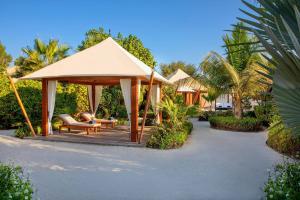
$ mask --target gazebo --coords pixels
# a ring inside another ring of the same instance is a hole
[[[121,47],[121,46],[110,37],[100,43],[82,51],[76,53],[53,64],[47,66],[37,71],[23,77],[21,79],[42,80],[42,135],[47,136],[52,133],[51,124],[55,103],[55,98],[57,82],[64,82],[85,85],[87,86],[91,112],[95,114],[101,98],[102,90],[103,86],[121,85],[122,92],[130,124],[130,137],[132,142],[136,142],[138,138],[138,99],[141,85],[148,85],[151,74],[153,70],[148,66]],[[151,96],[152,104],[155,108],[160,101],[161,97],[161,85],[164,83],[171,83],[157,72],[154,72],[153,86]],[[158,110],[155,109],[157,116],[159,115]]]
[[[205,88],[199,83],[195,80],[189,75],[182,70],[181,69],[177,69],[174,73],[170,74],[167,78],[170,82],[176,86],[176,91],[177,93],[181,93],[183,95],[184,99],[186,105],[190,105],[194,104],[197,100],[199,100],[199,104],[202,105],[201,101],[201,92],[204,92]]]

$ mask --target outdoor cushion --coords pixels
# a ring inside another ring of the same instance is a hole
[[[90,124],[82,122],[79,122],[77,121],[68,114],[60,114],[59,117],[60,118],[62,119],[65,125],[81,126],[92,127],[96,127],[100,125],[98,124]]]

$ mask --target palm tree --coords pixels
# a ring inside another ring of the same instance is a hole
[[[251,43],[255,41],[255,38],[251,36],[244,30],[239,27],[243,24],[238,24],[233,31],[231,36],[227,35],[223,38],[225,44],[225,48],[227,57],[225,58],[213,51],[209,53],[202,63],[202,66],[206,67],[213,67],[220,70],[219,72],[220,76],[224,76],[223,72],[226,71],[228,76],[223,78],[228,80],[225,88],[224,89],[228,88],[231,92],[233,97],[234,115],[238,118],[242,118],[243,109],[242,102],[243,98],[247,96],[252,96],[260,90],[264,89],[262,84],[259,84],[259,79],[261,79],[261,75],[259,77],[255,71],[260,68],[257,63],[258,61],[263,62],[262,58],[259,54],[255,52],[259,46]]]
[[[49,39],[48,45],[39,39],[35,39],[34,42],[34,47],[32,48],[30,47],[22,48],[22,52],[26,55],[24,56],[20,56],[20,57],[16,59],[15,64],[20,67],[18,73],[19,77],[29,73],[37,70],[43,67],[58,61],[68,56],[69,46],[63,44],[59,44],[58,40]]]
[[[216,100],[221,94],[222,93],[221,90],[216,89],[216,88],[211,87],[207,89],[209,90],[208,91],[206,95],[202,95],[202,96],[206,101],[210,103],[210,111],[212,111],[212,106],[214,101],[216,101]],[[216,110],[216,107],[215,108]]]
[[[270,56],[265,56],[266,59],[276,67],[275,71],[271,68],[265,65],[260,65],[271,73],[275,73],[272,77],[266,73],[266,77],[273,79],[272,92],[273,95],[283,121],[288,128],[291,128],[293,133],[300,134],[300,108],[299,104],[300,100],[300,24],[300,4],[298,0],[281,0],[273,1],[257,0],[259,4],[259,7],[243,1],[254,13],[250,13],[246,11],[242,10],[251,19],[246,19],[238,18],[248,25],[243,27],[243,28],[254,33]]]

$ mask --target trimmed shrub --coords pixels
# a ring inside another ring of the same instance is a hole
[[[190,122],[185,122],[182,128],[177,130],[169,128],[166,128],[166,127],[162,125],[155,128],[153,133],[147,143],[146,146],[150,148],[165,149],[171,149],[181,147],[187,139],[193,128],[193,124]]]
[[[28,178],[25,177],[21,168],[21,167],[17,166],[17,167],[0,163],[0,199],[7,200],[5,199],[22,200],[31,200],[33,197],[33,191],[32,186]]]
[[[208,121],[209,117],[214,116],[233,116],[233,112],[231,110],[227,110],[225,111],[204,111],[200,112],[199,119],[198,117],[199,121]]]
[[[66,85],[62,84],[58,84],[57,89],[55,108],[54,115],[55,116],[62,113],[76,114],[76,113],[88,110],[87,94],[85,93],[87,92],[85,87],[71,84]],[[41,93],[41,82],[35,81],[25,80],[27,81],[20,81],[15,84],[17,88],[20,96],[33,126],[36,127],[41,125],[41,102],[42,98]],[[1,92],[0,97],[0,128],[16,128],[25,126],[25,120],[23,116],[14,94],[11,90],[5,92]]]
[[[300,162],[292,163],[285,162],[285,163],[277,165],[274,170],[269,175],[269,177],[264,189],[265,194],[265,198],[268,200],[298,200],[300,196]]]
[[[238,119],[232,116],[222,117],[224,116],[211,116],[210,118],[209,116],[209,121],[212,128],[222,129],[225,130],[244,131],[257,131],[261,130],[261,123],[259,119],[246,117],[241,119]]]
[[[267,142],[268,146],[281,153],[296,157],[296,156],[300,155],[300,136],[292,134],[291,130],[285,127],[281,120],[280,116],[276,115],[271,119],[273,120],[269,129],[268,130],[268,137]]]

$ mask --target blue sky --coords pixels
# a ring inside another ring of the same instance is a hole
[[[91,28],[103,27],[106,29],[111,29],[112,34],[116,34],[120,32],[124,35],[133,34],[137,35],[143,42],[146,47],[150,49],[158,63],[167,63],[173,61],[180,60],[198,65],[201,60],[211,49],[222,53],[222,37],[225,33],[224,30],[231,28],[231,24],[237,22],[236,17],[243,14],[237,9],[245,7],[240,0],[126,0],[122,1],[118,0],[103,1],[99,0],[50,0],[46,1],[40,0],[25,0],[27,1],[2,0],[0,12],[0,41],[7,47],[7,51],[15,58],[21,54],[21,48],[28,45],[32,46],[33,40],[38,37],[45,41],[51,38],[59,39],[60,41],[69,45],[74,49],[84,38],[85,32]]]

